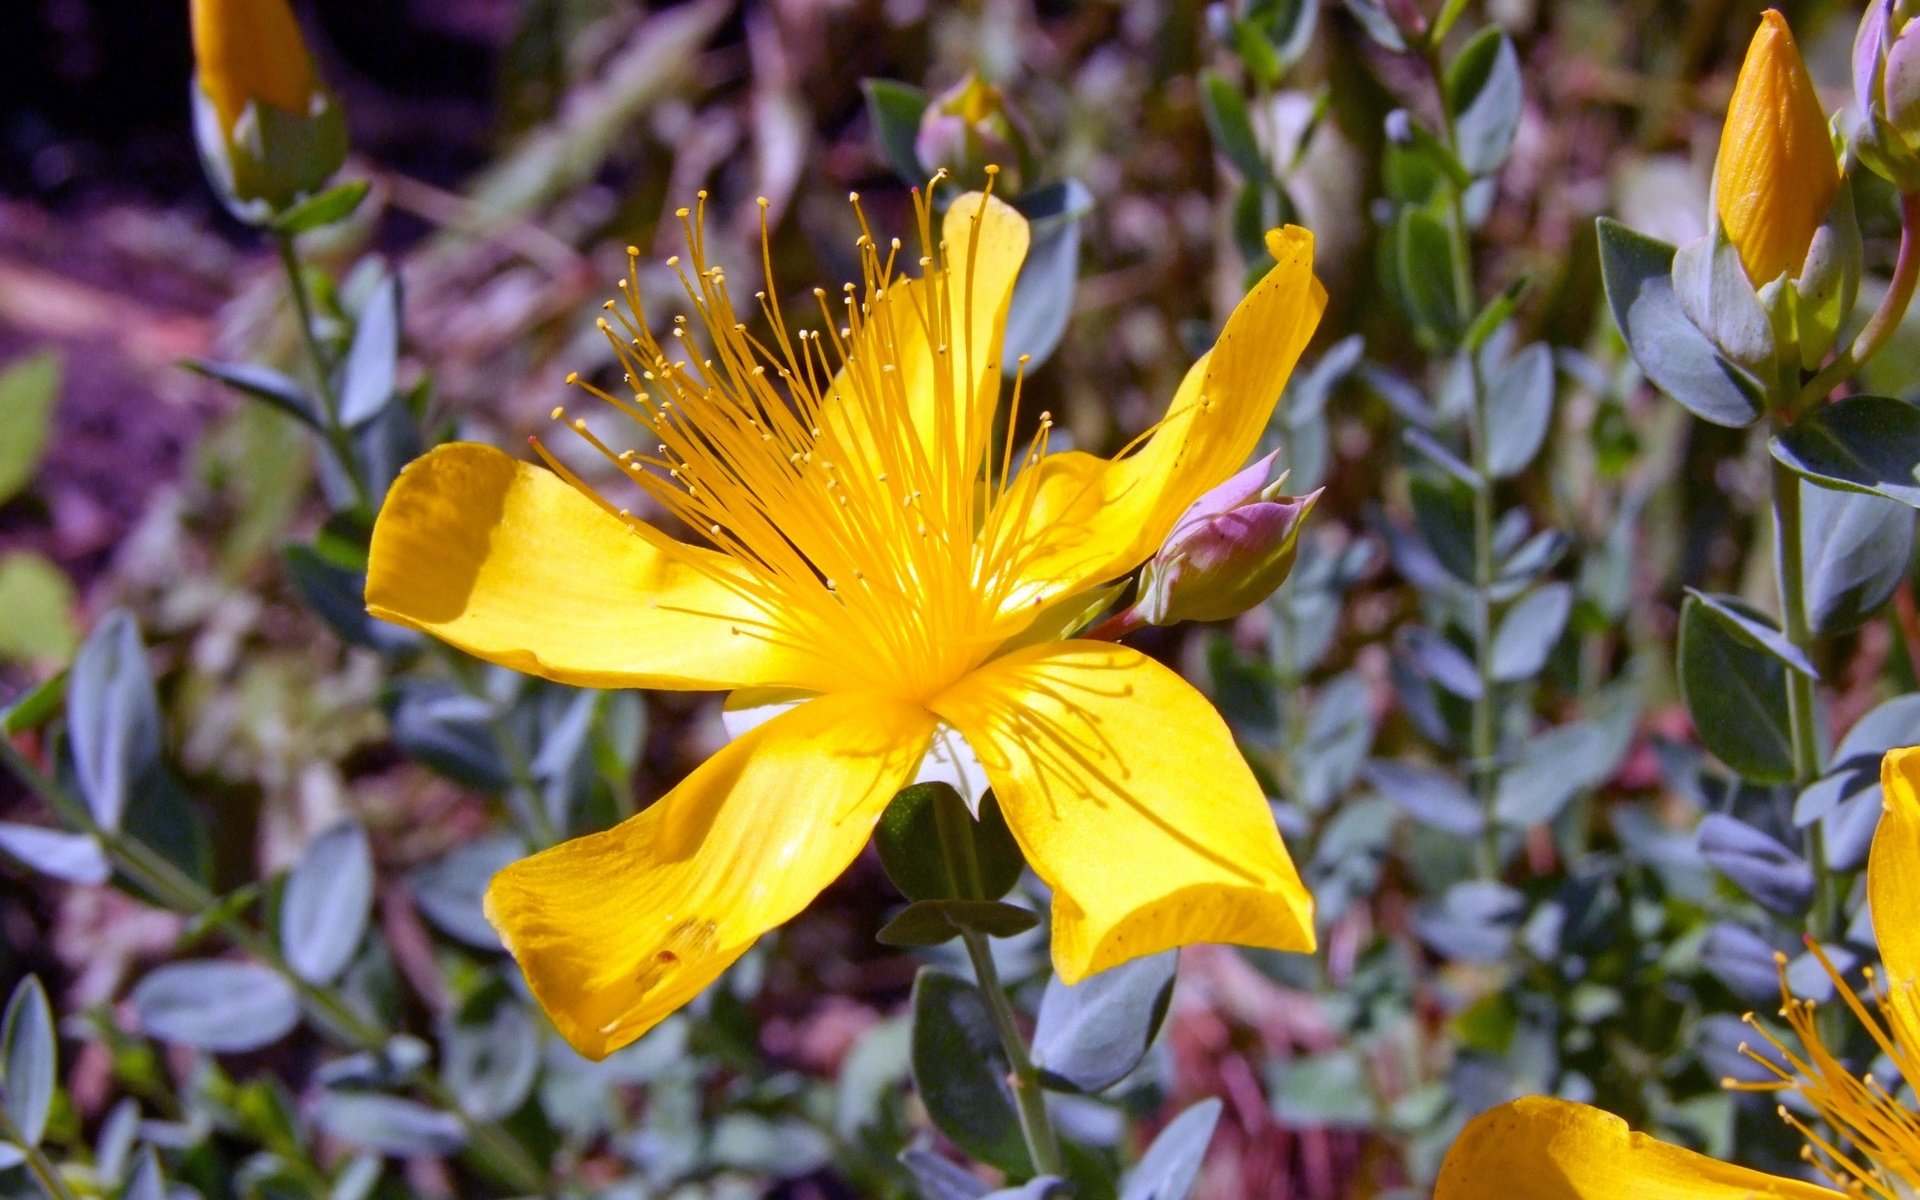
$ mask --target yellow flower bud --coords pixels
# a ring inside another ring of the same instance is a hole
[[[1758,288],[1785,274],[1798,274],[1811,242],[1833,201],[1841,179],[1824,114],[1786,21],[1777,10],[1767,10],[1750,45],[1732,96],[1715,167],[1715,204],[1719,218],[1752,283]]]
[[[270,105],[292,116],[309,116],[318,86],[309,55],[287,0],[191,0],[191,29],[199,82],[216,112],[224,131],[231,131],[249,102]]]

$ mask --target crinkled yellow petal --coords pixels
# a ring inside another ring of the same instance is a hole
[[[372,615],[429,633],[477,657],[530,673],[581,686],[711,689],[753,685],[814,687],[834,675],[806,642],[737,590],[716,581],[739,569],[713,551],[689,547],[671,557],[552,473],[480,444],[456,443],[438,448],[406,468],[390,490],[374,529],[365,599]],[[691,564],[709,562],[712,574]]]
[[[1006,817],[1030,864],[1054,891],[1052,951],[1055,969],[1067,983],[1143,955],[1190,943],[1226,942],[1299,951],[1314,949],[1313,906],[1276,829],[1268,803],[1222,719],[1204,697],[1169,669],[1129,648],[1109,643],[1074,641],[1031,647],[986,664],[934,701],[931,707],[978,752]]]
[[[1884,809],[1873,838],[1868,867],[1868,893],[1871,914],[1896,1013],[1910,1044],[1920,1044],[1920,998],[1914,994],[1920,986],[1920,746],[1891,750],[1882,760]]]
[[[985,451],[1000,387],[1004,328],[1014,286],[1030,242],[1028,221],[1009,204],[981,193],[968,193],[955,200],[944,216],[940,237],[946,269],[944,290],[921,278],[903,278],[890,287],[885,302],[873,307],[852,347],[852,360],[838,375],[822,421],[830,440],[819,456],[834,458],[834,447],[851,445],[868,470],[883,469],[889,456],[875,452],[876,430],[907,415],[931,464],[941,464],[957,478],[971,480]]]
[[[563,1035],[580,1052],[596,1060],[629,1043],[702,990],[766,931],[795,916],[858,855],[890,798],[912,775],[925,752],[935,721],[920,707],[870,696],[848,694],[815,699],[758,727],[729,744],[656,804],[610,830],[571,841],[507,867],[494,877],[486,896],[487,915],[520,965],[535,995]]]
[[[1151,555],[1189,504],[1240,466],[1257,445],[1287,379],[1319,321],[1325,305],[1325,291],[1313,274],[1313,237],[1307,230],[1291,226],[1268,233],[1268,245],[1277,262],[1234,309],[1213,350],[1188,371],[1162,423],[1137,453],[1109,462],[1077,451],[1050,455],[1026,473],[1002,502],[1027,516],[1021,524],[1023,585],[1014,589],[1007,608],[1018,610],[1123,573]]]
[[[1631,1131],[1622,1119],[1594,1107],[1546,1097],[1526,1097],[1490,1110],[1468,1123],[1446,1156],[1435,1187],[1434,1200],[1759,1200],[1772,1196],[1788,1200],[1838,1200],[1839,1192],[1730,1165]]]
[[[1834,200],[1841,179],[1825,115],[1784,16],[1769,8],[1752,40],[1731,100],[1716,161],[1714,186],[1717,214],[1756,288],[1785,274],[1797,276],[1813,238]]]

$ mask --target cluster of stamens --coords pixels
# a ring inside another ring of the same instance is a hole
[[[1803,1137],[1802,1158],[1849,1195],[1887,1200],[1910,1200],[1920,1193],[1920,1112],[1870,1072],[1856,1074],[1829,1049],[1816,1003],[1792,994],[1786,972],[1786,956],[1775,954],[1783,1002],[1779,1013],[1801,1048],[1797,1053],[1748,1013],[1743,1019],[1772,1047],[1774,1058],[1741,1043],[1740,1051],[1775,1076],[1761,1081],[1722,1080],[1725,1087],[1739,1091],[1794,1092],[1807,1103],[1812,1120],[1781,1104],[1779,1117]],[[1873,1006],[1869,1008],[1818,944],[1809,939],[1809,948],[1832,981],[1840,998],[1902,1080],[1920,1080],[1920,1041],[1898,1011],[1879,973],[1868,967],[1864,972]],[[1911,989],[1912,981],[1900,981],[1896,986]]]
[[[766,200],[760,200],[764,288],[754,293],[756,326],[737,314],[723,269],[709,261],[704,228],[705,192],[695,210],[679,210],[689,252],[668,259],[698,320],[675,316],[665,346],[650,330],[642,300],[638,248],[628,247],[628,272],[598,323],[620,363],[626,397],[572,374],[568,381],[646,428],[652,449],[615,451],[584,421],[557,407],[552,412],[658,506],[721,553],[685,546],[608,501],[534,441],[551,468],[655,545],[771,614],[765,626],[745,633],[813,646],[859,640],[870,653],[846,669],[871,672],[874,684],[923,693],[951,681],[1004,638],[1004,614],[1035,540],[1028,521],[1034,488],[1013,489],[1010,482],[1046,452],[1052,420],[1046,413],[1017,462],[1011,436],[989,457],[999,385],[998,332],[975,301],[980,210],[964,246],[934,240],[932,205],[916,188],[920,279],[899,278],[900,242],[877,242],[854,194],[863,281],[844,285],[837,299],[815,288],[820,328],[790,330],[775,287]],[[1022,372],[1016,372],[1006,432],[1018,421]]]

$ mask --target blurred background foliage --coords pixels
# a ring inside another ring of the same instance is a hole
[[[883,230],[909,227],[907,179],[932,168],[900,114],[977,74],[1021,114],[1007,184],[1059,249],[1037,321],[1025,412],[1051,411],[1074,445],[1109,453],[1154,420],[1259,263],[1258,231],[1285,218],[1313,228],[1330,309],[1272,430],[1299,493],[1324,485],[1292,579],[1269,604],[1230,624],[1144,631],[1134,641],[1202,683],[1233,723],[1322,907],[1323,952],[1309,959],[1202,946],[1184,954],[1159,1039],[1118,1086],[1059,1104],[1081,1194],[1104,1195],[1171,1117],[1208,1096],[1222,1102],[1195,1196],[1418,1196],[1465,1117],[1522,1091],[1589,1099],[1664,1137],[1766,1167],[1793,1161],[1766,1104],[1735,1102],[1739,1013],[1774,994],[1772,951],[1799,953],[1791,790],[1742,782],[1699,744],[1673,666],[1686,588],[1772,603],[1765,444],[1691,419],[1643,383],[1605,310],[1593,225],[1603,213],[1673,243],[1702,234],[1718,124],[1759,4],[1495,0],[1451,13],[1452,106],[1511,83],[1511,114],[1457,187],[1470,237],[1467,307],[1428,286],[1445,193],[1407,131],[1442,124],[1427,64],[1386,44],[1425,0],[1340,5],[886,0],[433,0],[325,3],[299,13],[352,134],[346,177],[371,185],[350,218],[304,235],[321,338],[344,355],[373,320],[393,325],[377,429],[358,450],[369,487],[447,431],[509,447],[544,429],[566,374],[610,365],[594,323],[633,243],[655,264],[679,247],[674,209],[708,188],[712,258],[753,264],[764,195],[782,279],[856,278],[851,190]],[[123,836],[162,860],[144,878],[81,844],[33,840],[49,810],[16,773],[0,773],[0,979],[40,978],[58,1016],[60,1088],[45,1139],[80,1195],[162,1188],[135,1144],[204,1196],[569,1194],[818,1197],[976,1194],[896,1156],[951,1146],[994,1160],[909,1092],[912,959],[873,940],[899,901],[872,854],[686,1013],[603,1065],[586,1064],[545,1028],[476,906],[487,874],[524,849],[604,825],[664,792],[724,739],[709,698],[577,692],[457,660],[358,616],[355,526],[323,498],[345,486],[296,421],[180,365],[268,362],[298,377],[302,345],[272,246],[227,215],[205,185],[191,142],[185,4],[17,0],[0,14],[0,699],[25,758],[56,763],[40,781],[94,800],[84,731],[48,724],[83,684],[153,718]],[[1834,583],[1818,658],[1830,738],[1917,681],[1910,511],[1829,550],[1881,566]],[[1820,2],[1784,5],[1830,109],[1840,108],[1856,9]],[[1477,444],[1503,461],[1466,464],[1499,480],[1491,560],[1476,564],[1453,461]],[[1899,232],[1886,189],[1863,179],[1858,204],[1871,277]],[[1046,977],[1038,933],[995,944],[1029,1012]],[[1920,345],[1906,332],[1869,369],[1875,390],[1902,396]],[[1853,749],[1920,740],[1911,706],[1881,710]],[[1854,780],[1846,845],[1863,854],[1873,811]],[[44,690],[94,630],[64,697]],[[1465,329],[1480,303],[1506,294],[1498,321]],[[1470,425],[1494,404],[1495,444]]]

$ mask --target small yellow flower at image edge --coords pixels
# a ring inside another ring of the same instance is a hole
[[[991,443],[1003,391],[1010,396],[1004,429],[1020,421],[1021,371],[1003,380],[1002,343],[1010,298],[1030,241],[1026,219],[987,192],[959,196],[940,219],[916,190],[919,255],[874,237],[854,196],[863,280],[813,294],[819,328],[791,328],[778,300],[762,205],[763,283],[742,315],[726,275],[706,254],[703,211],[681,211],[689,253],[673,260],[693,312],[657,339],[642,306],[636,252],[601,325],[625,369],[623,395],[572,381],[643,428],[640,448],[614,449],[583,421],[554,410],[631,484],[707,544],[684,543],[601,495],[536,444],[546,471],[479,444],[444,445],[406,468],[384,503],[373,536],[365,599],[373,615],[429,633],[482,659],[581,687],[734,691],[733,705],[804,700],[731,742],[639,816],[516,862],[493,878],[485,909],[558,1029],[582,1053],[599,1058],[632,1041],[714,980],[764,933],[794,916],[857,857],[894,793],[914,779],[934,737],[956,734],[976,753],[1026,860],[1053,892],[1052,960],[1064,982],[1182,944],[1220,941],[1301,952],[1314,948],[1312,902],[1281,840],[1262,790],[1212,704],[1171,670],[1129,647],[1069,636],[1098,593],[1151,557],[1186,508],[1248,460],[1325,305],[1305,229],[1275,229],[1266,238],[1275,262],[1229,317],[1215,348],[1188,371],[1164,418],[1111,461],[1076,450],[1048,454],[1049,414],[1024,449]]]
[[[1788,994],[1783,967],[1781,1013],[1799,1047],[1768,1031],[1751,1014],[1747,1019],[1767,1045],[1764,1051],[1741,1047],[1775,1077],[1760,1083],[1725,1082],[1735,1090],[1794,1093],[1811,1113],[1811,1120],[1782,1105],[1778,1112],[1806,1141],[1802,1156],[1833,1183],[1833,1189],[1726,1164],[1629,1130],[1625,1122],[1601,1109],[1545,1097],[1527,1097],[1490,1110],[1468,1124],[1444,1160],[1434,1200],[1615,1200],[1742,1200],[1761,1197],[1832,1200],[1839,1195],[1901,1200],[1920,1194],[1920,1112],[1902,1097],[1901,1082],[1854,1074],[1824,1041],[1813,1002]],[[1886,974],[1869,973],[1872,1006],[1854,991],[1817,946],[1813,947],[1846,1007],[1908,1086],[1920,1079],[1920,838],[1920,747],[1892,750],[1881,763],[1885,808],[1871,844],[1867,893]]]

